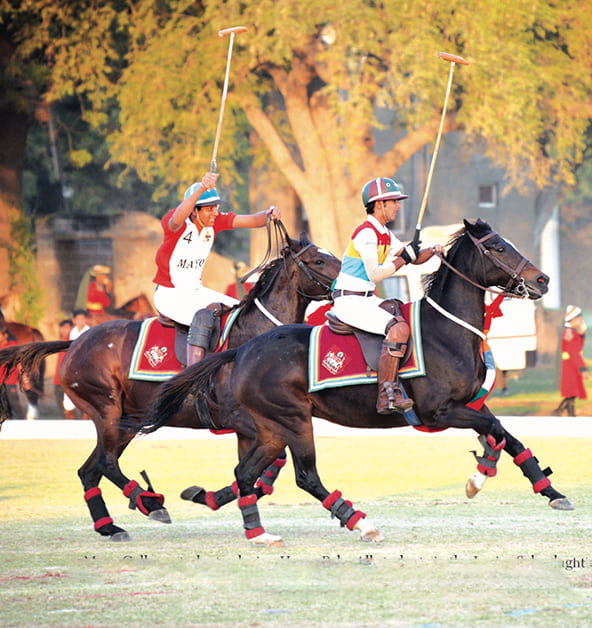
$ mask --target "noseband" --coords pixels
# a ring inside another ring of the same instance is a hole
[[[290,247],[286,247],[288,253],[297,266],[298,270],[303,272],[308,279],[325,290],[327,294],[321,295],[310,295],[305,293],[301,288],[301,275],[299,278],[297,292],[302,296],[311,300],[324,300],[331,296],[331,288],[333,283],[327,275],[318,272],[308,267],[300,258],[303,253],[314,245],[310,242],[295,254]],[[284,265],[287,272],[286,256],[284,256]]]
[[[524,279],[520,275],[525,266],[530,262],[523,255],[515,267],[510,266],[493,254],[491,250],[486,248],[483,243],[493,237],[499,235],[495,232],[491,232],[481,238],[477,238],[467,231],[467,234],[477,249],[481,257],[483,269],[483,276],[485,276],[485,259],[487,258],[493,265],[507,273],[509,276],[509,280],[502,292],[493,289],[482,285],[474,281],[456,269],[441,255],[441,261],[450,269],[469,283],[485,291],[498,295],[510,296],[520,298],[524,298],[528,297],[528,291]],[[513,282],[515,282],[514,289],[510,288]]]

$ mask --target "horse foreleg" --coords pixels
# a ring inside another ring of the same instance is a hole
[[[362,541],[381,542],[385,539],[380,532],[367,520],[364,512],[354,509],[352,502],[344,499],[341,492],[337,490],[329,493],[320,480],[316,466],[316,457],[311,429],[310,439],[297,440],[291,450],[294,460],[296,475],[296,482],[298,486],[319,500],[326,509],[330,511],[332,518],[337,518],[341,526],[353,531],[359,531]]]
[[[520,468],[524,476],[531,482],[534,492],[545,496],[549,501],[549,506],[555,509],[571,511],[574,507],[566,496],[557,491],[552,485],[549,477],[553,471],[548,467],[542,470],[537,459],[528,448],[506,431],[506,444],[504,448],[506,452],[512,456],[514,464]]]
[[[203,488],[195,485],[184,489],[180,495],[182,499],[206,506],[214,511],[238,498],[238,486],[236,481],[234,483],[216,491],[207,491]],[[274,489],[273,485],[279,474],[286,462],[286,454],[284,450],[273,463],[266,468],[257,481],[255,487],[255,493],[258,499],[266,495],[271,495]]]

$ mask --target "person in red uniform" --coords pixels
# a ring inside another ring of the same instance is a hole
[[[579,307],[572,305],[567,305],[561,339],[561,359],[560,392],[563,399],[557,408],[552,413],[555,417],[564,414],[568,416],[575,416],[575,398],[586,399],[588,395],[583,381],[589,377],[588,369],[583,357],[583,350],[585,339],[585,334],[587,327],[582,315],[582,311]]]
[[[281,211],[274,206],[250,215],[237,214],[233,212],[219,212],[221,199],[215,187],[219,175],[208,171],[200,182],[193,183],[185,192],[183,201],[164,215],[161,221],[163,232],[163,241],[156,253],[155,259],[157,270],[153,281],[156,285],[154,296],[155,307],[162,315],[189,329],[187,337],[187,365],[194,364],[203,358],[208,348],[213,325],[212,318],[219,303],[232,306],[238,301],[222,293],[203,286],[201,278],[202,272],[216,236],[220,231],[238,228],[253,228],[265,226],[267,219],[275,220],[281,217]]]
[[[112,289],[112,283],[109,275],[110,271],[110,267],[105,265],[95,265],[91,272],[92,278],[88,285],[87,289],[86,310],[91,314],[105,314],[105,309],[111,305],[111,300],[110,293]]]

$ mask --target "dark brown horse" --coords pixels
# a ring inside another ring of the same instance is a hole
[[[280,543],[282,538],[266,533],[259,519],[255,481],[287,445],[294,459],[297,485],[319,500],[344,527],[358,530],[365,540],[382,540],[380,533],[337,490],[331,493],[323,486],[316,468],[312,416],[319,417],[341,425],[359,428],[388,428],[408,425],[401,414],[381,415],[376,412],[376,384],[355,385],[309,391],[309,342],[313,328],[305,325],[285,325],[256,337],[236,349],[214,354],[171,379],[160,390],[142,431],[150,432],[177,421],[176,415],[188,396],[206,391],[206,400],[214,416],[230,416],[241,407],[250,413],[256,425],[257,437],[252,447],[241,459],[235,471],[246,537],[250,540],[271,545]],[[405,386],[410,397],[414,399],[416,416],[426,428],[453,428],[475,429],[484,448],[484,455],[478,458],[479,476],[495,476],[497,461],[503,449],[510,455],[537,492],[548,498],[552,507],[565,510],[574,508],[569,501],[553,487],[531,452],[506,430],[485,405],[478,411],[467,405],[479,390],[485,375],[485,366],[480,354],[484,316],[484,293],[488,286],[502,286],[507,294],[534,299],[540,298],[548,289],[548,278],[487,224],[480,221],[466,224],[456,235],[439,269],[430,277],[425,298],[420,301],[420,314],[426,375],[406,380]],[[480,487],[474,479],[467,486],[468,495],[473,496]]]
[[[60,374],[63,389],[76,405],[94,421],[97,432],[97,446],[78,472],[85,492],[85,497],[96,531],[117,541],[130,539],[127,532],[114,524],[108,512],[98,485],[103,475],[118,486],[130,500],[130,504],[155,520],[170,522],[161,496],[154,493],[149,485],[147,491],[125,476],[117,461],[135,434],[128,427],[137,422],[161,383],[131,380],[128,376],[132,355],[141,326],[141,322],[119,320],[98,324],[72,342],[58,341],[34,344],[0,352],[0,363],[11,367],[18,363],[25,373],[33,373],[47,355],[68,349]],[[337,275],[341,265],[339,259],[327,251],[316,246],[303,234],[299,240],[291,239],[279,221],[275,221],[276,234],[281,250],[280,256],[267,264],[256,284],[241,302],[227,340],[229,346],[234,347],[277,324],[303,322],[306,308],[310,301],[328,299],[332,282]],[[255,431],[250,417],[240,409],[213,424],[202,414],[197,414],[195,401],[188,404],[171,425],[178,427],[231,429],[237,432],[239,455],[243,455],[251,446]],[[6,417],[0,413],[0,424]]]
[[[33,379],[23,382],[23,389],[27,402],[26,418],[30,420],[37,419],[39,415],[39,411],[38,406],[40,397],[43,393],[44,387],[45,365],[43,364],[40,369],[38,374]],[[0,308],[0,320],[5,326],[9,333],[9,339],[18,343],[19,345],[34,342],[40,342],[44,341],[44,336],[38,329],[22,323],[5,320],[2,310]]]

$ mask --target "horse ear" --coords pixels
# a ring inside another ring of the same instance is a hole
[[[310,244],[310,240],[306,232],[300,232],[300,239],[296,240],[288,237],[288,243],[291,248],[296,252],[302,249],[306,245]]]
[[[463,221],[465,228],[467,231],[471,231],[474,227],[474,223],[471,222],[466,219],[463,219]]]
[[[465,229],[471,233],[476,236],[486,233],[492,230],[488,223],[479,218],[477,220],[473,222],[463,219]]]

